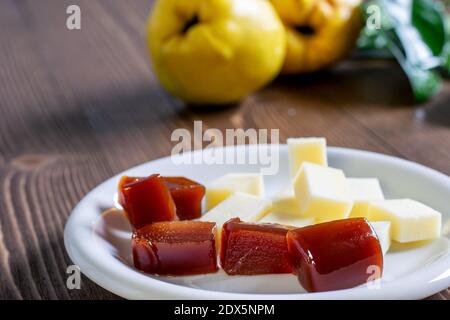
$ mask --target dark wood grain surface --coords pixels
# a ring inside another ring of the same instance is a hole
[[[151,5],[150,0],[70,0],[0,0],[0,299],[111,299],[118,298],[83,277],[81,290],[67,290],[66,285],[66,267],[71,264],[63,244],[63,228],[72,208],[92,188],[107,178],[129,167],[169,154],[171,149],[170,133],[180,127],[192,129],[194,119],[203,120],[205,126],[219,128],[279,128],[282,142],[289,136],[325,136],[332,145],[370,150],[413,160],[450,175],[450,84],[445,84],[444,90],[436,99],[424,105],[415,105],[406,80],[399,68],[391,62],[369,62],[355,59],[343,63],[336,69],[307,77],[284,77],[235,106],[213,111],[189,108],[169,97],[160,87],[152,71],[144,44],[143,27]],[[79,4],[82,10],[82,31],[70,31],[65,28],[66,9],[69,4]],[[450,291],[446,290],[430,298],[436,299],[450,299]]]

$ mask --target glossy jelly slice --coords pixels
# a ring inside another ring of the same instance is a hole
[[[190,220],[198,218],[201,216],[201,202],[203,197],[205,193],[205,187],[198,183],[189,179],[182,177],[164,177],[173,199],[176,206],[177,217],[178,216],[180,220]]]
[[[227,274],[232,275],[249,275],[266,274],[289,273],[293,271],[288,254],[286,240],[286,235],[289,228],[281,225],[273,224],[261,224],[241,222],[239,218],[233,218],[226,222],[223,226],[222,230],[220,256],[221,265]]]
[[[189,221],[175,221],[171,222],[158,222],[147,226],[134,232],[132,239],[133,258],[135,267],[140,270],[149,274],[166,275],[186,275],[212,273],[218,271],[215,239],[216,237],[215,223],[211,222]]]
[[[122,177],[119,186],[119,201],[127,214],[129,220],[134,229],[139,229],[153,222],[164,221],[170,221],[177,220],[175,205],[169,190],[163,178],[156,174],[148,177],[139,178],[129,177]]]
[[[307,291],[312,292],[335,290],[349,288],[365,283],[369,280],[373,280],[381,276],[383,268],[383,257],[381,248],[375,232],[365,218],[354,218],[334,221],[305,227],[299,229],[291,230],[287,233],[287,244],[290,257],[301,284]]]

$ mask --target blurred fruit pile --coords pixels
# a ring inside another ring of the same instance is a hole
[[[366,52],[385,51],[396,58],[408,76],[417,100],[425,101],[439,90],[440,76],[436,69],[450,64],[449,32],[444,8],[441,3],[433,0],[239,0],[157,0],[152,10],[147,27],[147,40],[155,72],[163,87],[173,95],[189,103],[207,105],[234,103],[273,80],[279,73],[294,74],[312,72],[332,66],[347,56],[354,48],[357,41],[360,49]],[[374,29],[369,21],[377,18],[375,5],[379,15],[378,28]]]

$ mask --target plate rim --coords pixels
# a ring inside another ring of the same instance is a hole
[[[91,255],[90,250],[73,241],[76,237],[80,211],[83,207],[98,190],[130,171],[136,170],[151,163],[156,164],[167,160],[170,156],[151,160],[123,171],[104,181],[89,191],[77,204],[72,211],[66,223],[64,230],[64,245],[71,261],[80,267],[82,273],[88,278],[105,289],[119,296],[129,299],[222,299],[226,300],[305,299],[388,299],[417,299],[424,298],[450,287],[450,256],[448,252],[426,267],[393,281],[383,283],[381,289],[368,290],[364,287],[358,287],[341,290],[312,293],[239,293],[217,291],[188,287],[156,279],[135,270],[123,263],[114,268],[121,267],[117,270],[109,269]],[[450,177],[436,170],[408,160],[380,153],[352,148],[328,147],[326,153],[343,154],[356,154],[360,157],[381,158],[388,161],[420,171],[433,178],[441,181],[450,189]],[[221,148],[259,148],[259,144],[242,145],[218,147]],[[288,148],[286,144],[278,144],[279,150]],[[196,150],[191,153],[202,152],[204,150]],[[101,277],[96,269],[102,271]],[[129,276],[125,271],[132,271]],[[152,288],[151,298],[149,284]],[[207,151],[212,151],[217,148],[212,148]]]

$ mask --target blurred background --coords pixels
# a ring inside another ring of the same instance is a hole
[[[153,0],[0,0],[0,284],[0,299],[116,298],[87,279],[83,279],[82,290],[67,290],[66,285],[66,267],[70,264],[62,240],[63,228],[72,208],[89,190],[104,180],[132,166],[170,154],[173,144],[170,140],[171,132],[178,128],[193,129],[193,120],[203,120],[203,128],[256,128],[279,129],[281,142],[292,136],[325,136],[330,145],[375,151],[411,160],[450,175],[450,84],[447,78],[449,49],[447,44],[448,16],[436,16],[436,5],[444,9],[448,1],[420,1],[415,4],[416,18],[411,25],[402,20],[402,12],[409,16],[411,8],[405,1],[396,1],[397,7],[386,7],[384,1],[377,2],[390,18],[382,20],[383,34],[364,29],[343,29],[365,34],[354,48],[357,39],[333,64],[304,72],[273,73],[272,78],[239,99],[225,105],[185,102],[161,84],[147,47],[146,24]],[[77,5],[81,10],[81,30],[67,28],[67,7]],[[315,35],[317,31],[302,23],[294,28],[304,36]],[[430,298],[449,299],[450,294],[448,290]],[[325,43],[332,43],[339,38],[329,38]]]

